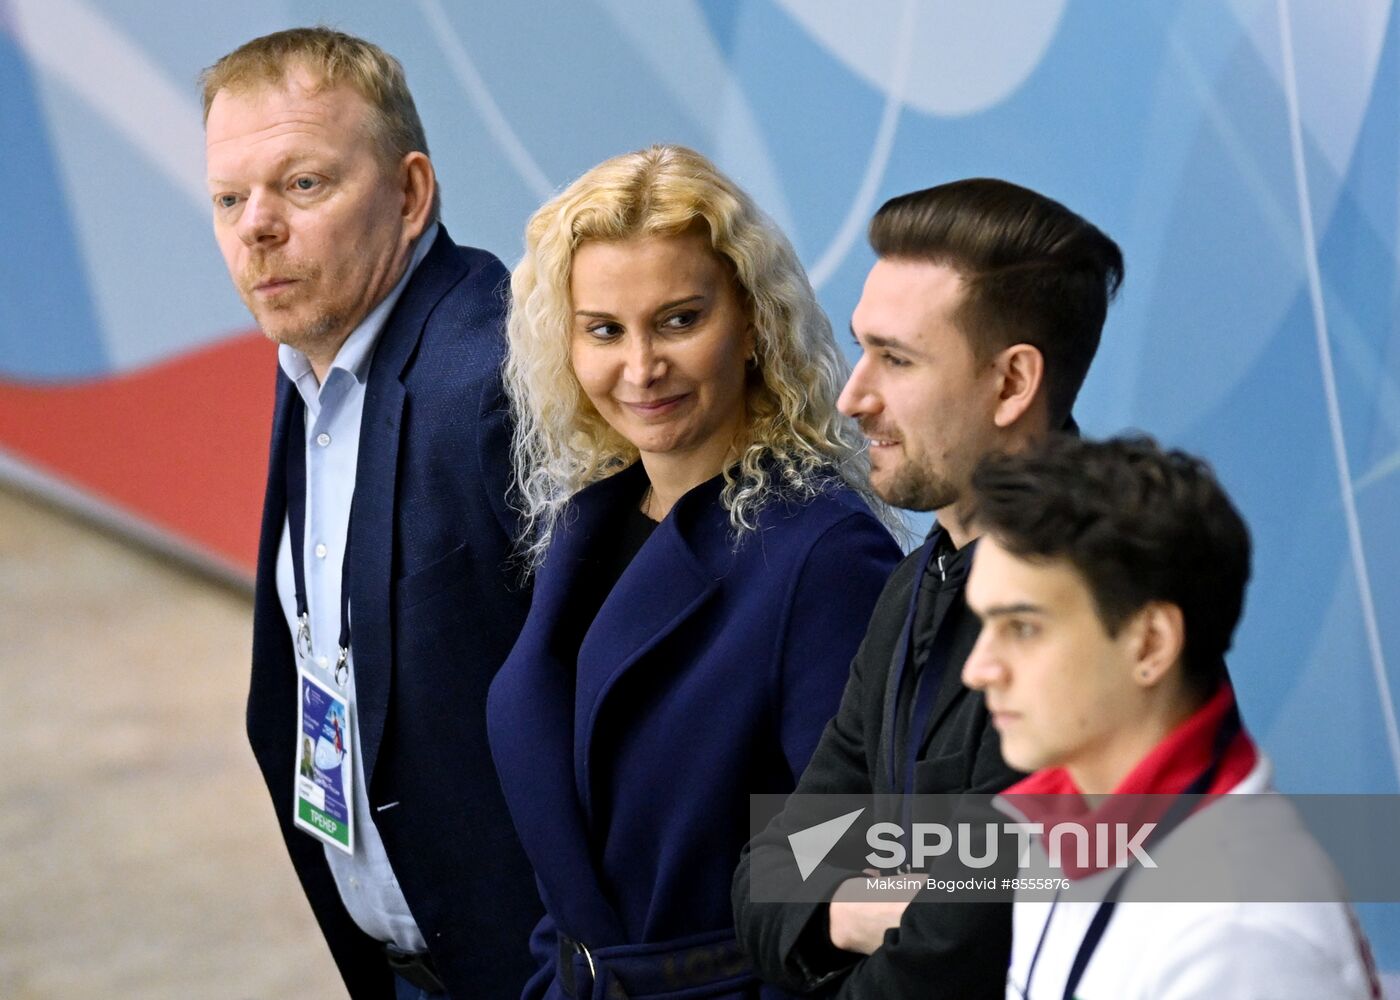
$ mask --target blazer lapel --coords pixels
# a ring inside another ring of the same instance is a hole
[[[287,440],[292,407],[303,405],[292,384],[279,370],[276,383],[275,403],[258,554],[257,583],[253,623],[253,675],[248,707],[248,733],[261,763],[269,774],[280,774],[284,763],[277,757],[285,751],[292,728],[285,718],[295,699],[295,662],[290,634],[276,589],[276,563],[287,514],[286,465],[291,445]]]
[[[351,521],[351,549],[355,556],[349,581],[356,698],[365,780],[371,782],[387,716],[394,648],[390,608],[393,583],[397,469],[406,391],[401,379],[432,309],[463,272],[450,250],[453,243],[443,228],[434,244],[409,281],[388,319],[377,343],[366,386]],[[413,670],[414,664],[398,664],[399,669]]]
[[[290,446],[288,441],[289,425],[293,406],[303,405],[294,385],[279,369],[276,380],[274,413],[269,452],[268,471],[262,517],[257,571],[260,582],[271,588],[274,593],[276,584],[276,560],[287,515],[286,467]]]

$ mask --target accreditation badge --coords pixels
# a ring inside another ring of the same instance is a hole
[[[348,700],[304,671],[299,671],[298,734],[296,757],[294,820],[296,826],[346,854],[354,854],[353,809],[353,763]]]

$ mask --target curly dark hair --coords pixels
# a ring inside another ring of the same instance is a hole
[[[1250,572],[1251,542],[1246,524],[1205,461],[1178,450],[1164,450],[1148,436],[1129,436],[1096,442],[1057,434],[1032,453],[989,456],[980,463],[971,480],[977,527],[1013,555],[1032,560],[1067,559],[1086,581],[1101,621],[1111,636],[1148,601],[1166,601],[1182,609],[1185,636],[1182,660],[1185,681],[1198,696],[1207,697],[1225,676],[1224,657],[1240,616]]]

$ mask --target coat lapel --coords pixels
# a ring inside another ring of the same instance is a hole
[[[727,514],[717,500],[722,483],[717,477],[691,490],[655,530],[616,583],[588,631],[579,650],[576,681],[573,754],[576,786],[586,814],[592,818],[591,777],[593,736],[600,709],[621,678],[664,639],[697,612],[718,587],[722,569],[706,564],[700,552],[724,562],[730,555],[727,539],[717,553],[712,538],[726,539]]]
[[[972,648],[966,645],[966,637],[960,626],[963,617],[971,614],[966,605],[965,587],[976,545],[975,540],[967,544],[973,547],[963,553],[947,584],[955,585],[959,588],[940,626],[940,634],[936,642],[944,661],[944,673],[926,728],[920,736],[920,758],[924,755],[943,719],[968,690],[961,681],[961,668]]]
[[[563,931],[595,946],[622,942],[624,936],[620,921],[602,889],[602,879],[588,845],[592,842],[577,792],[573,759],[576,671],[576,653],[555,641],[597,532],[622,500],[640,486],[639,466],[592,485],[572,499],[557,528],[546,560],[537,573],[530,611],[518,641],[491,687],[488,715],[491,748],[516,828],[537,872],[550,911]]]
[[[594,946],[622,942],[623,930],[588,845],[593,843],[588,759],[597,712],[618,679],[700,608],[717,587],[721,570],[702,559],[696,549],[712,554],[716,565],[729,557],[728,547],[711,539],[724,538],[717,480],[693,489],[658,527],[619,580],[578,648],[557,640],[571,601],[597,544],[608,544],[607,529],[622,505],[635,502],[644,481],[644,470],[638,463],[579,492],[563,514],[546,559],[536,576],[531,609],[519,641],[492,686],[488,713],[492,751],[521,841],[536,868],[549,908],[563,930]]]
[[[463,268],[451,251],[452,241],[442,228],[434,244],[409,281],[388,319],[377,343],[366,386],[351,521],[351,549],[354,555],[350,586],[356,698],[365,780],[371,782],[387,716],[394,648],[390,609],[393,580],[397,473],[406,391],[401,379],[432,309],[460,277]],[[399,664],[400,669],[413,670],[413,664]]]
[[[941,659],[943,673],[935,700],[921,733],[909,735],[919,741],[918,760],[923,758],[941,722],[967,691],[961,682],[961,670],[953,665],[962,663],[970,650],[957,648],[959,638],[957,620],[960,615],[967,614],[964,595],[959,592],[940,623],[929,658]],[[877,748],[876,773],[882,781],[889,782],[889,791],[898,791],[896,771],[903,764],[894,761],[891,756],[898,714],[908,711],[905,677],[906,663],[901,659],[902,645],[896,641],[886,678],[882,705],[883,735]],[[955,582],[963,586],[972,553],[968,552],[957,572],[963,578]],[[935,528],[919,551],[925,551],[927,546],[936,546],[941,528]],[[913,582],[916,593],[923,587],[924,577],[921,573]],[[932,663],[924,663],[921,668],[928,670]],[[917,636],[911,633],[910,642],[916,641]]]
[[[961,663],[966,657],[959,658],[957,650],[953,649],[950,655],[950,663],[941,680],[941,686],[937,696],[926,727],[920,737],[919,759],[923,759],[943,719],[968,690],[961,682],[961,670],[953,668],[952,663]]]
[[[929,548],[934,542],[931,535],[916,551],[921,569],[916,571],[912,583],[913,590],[907,600],[905,617],[901,621],[900,632],[891,648],[889,668],[885,674],[881,705],[881,736],[877,744],[875,773],[884,791],[899,792],[895,761],[893,755],[897,719],[900,712],[905,710],[902,697],[906,670],[910,669],[909,647],[915,640],[910,621],[912,607],[917,615],[917,597],[923,585],[924,573],[921,566]]]

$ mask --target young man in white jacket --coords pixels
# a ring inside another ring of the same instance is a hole
[[[1067,876],[1061,893],[1017,894],[1007,998],[1105,1000],[1198,998],[1380,998],[1368,946],[1325,857],[1282,798],[1182,800],[1174,810],[1134,796],[1265,792],[1270,790],[1270,764],[1241,725],[1224,660],[1242,606],[1251,553],[1247,527],[1206,466],[1181,452],[1164,452],[1148,439],[1118,439],[1097,443],[1064,437],[1029,455],[988,459],[972,478],[977,524],[983,533],[967,586],[968,603],[984,625],[962,675],[967,686],[983,690],[1008,765],[1033,774],[1003,793],[1004,810],[1023,822],[1041,821],[1041,834],[1026,846],[1023,875]],[[1157,870],[1133,866],[1121,839],[1080,856],[1056,832],[1064,822],[1091,833],[1124,818],[1136,819]],[[1290,871],[1303,873],[1310,902],[1251,902],[1251,873],[1283,856]],[[1142,902],[1166,879],[1202,901]],[[1155,829],[1145,829],[1142,808],[1154,808]],[[1067,844],[1058,870],[1048,863]]]

